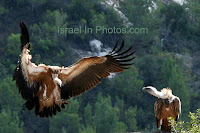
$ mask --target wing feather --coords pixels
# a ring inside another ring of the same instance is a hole
[[[181,102],[179,98],[177,97],[175,97],[175,99],[173,101],[175,113],[176,117],[176,122],[178,120],[179,116],[179,115],[181,112]]]
[[[154,111],[157,118],[159,119],[161,114],[160,115],[161,111],[162,103],[163,103],[161,98],[158,98],[154,105]]]
[[[118,50],[114,51],[112,51],[114,52],[109,55],[112,55],[117,54],[119,52],[123,49],[124,45],[124,39],[122,43],[122,44]]]
[[[157,123],[157,127],[161,126],[159,125],[160,123],[159,122],[161,118],[161,110],[163,102],[161,98],[158,98],[155,103],[154,106],[154,111]]]
[[[85,92],[99,84],[101,82],[100,79],[108,77],[112,72],[121,72],[125,69],[128,69],[127,65],[128,66],[132,65],[133,64],[129,62],[135,58],[128,58],[134,53],[129,54],[130,48],[124,52],[122,50],[124,46],[124,40],[121,45],[120,48],[115,51],[117,43],[116,44],[113,51],[109,54],[105,56],[100,57],[96,57],[84,58],[79,61],[73,65],[67,68],[64,68],[58,77],[61,79],[64,85],[61,88],[61,95],[62,99],[68,99],[71,97],[73,97]]]
[[[21,42],[21,49],[22,51],[24,47],[28,42],[29,44],[29,35],[26,25],[22,22],[20,22],[21,34],[20,38]]]

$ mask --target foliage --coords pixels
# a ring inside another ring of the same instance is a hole
[[[1,110],[0,117],[0,123],[1,129],[0,127],[0,132],[9,133],[14,133],[12,132],[19,133],[23,133],[23,122],[21,121],[20,120],[17,113],[15,112],[11,112],[10,110],[6,111],[7,110]]]
[[[3,15],[8,13],[9,11],[10,10],[6,9],[0,5],[0,16],[4,16]]]
[[[119,97],[120,98],[124,98],[125,101],[132,101],[131,105],[133,106],[138,102],[141,97],[141,90],[138,88],[142,88],[143,84],[143,81],[138,78],[139,74],[139,69],[137,67],[133,66],[131,68],[120,75],[115,77],[113,80],[109,81],[109,85],[110,83],[112,87],[113,85],[113,88],[110,93],[111,96],[115,95]],[[116,93],[113,93],[114,92]],[[133,95],[134,94],[136,95]]]
[[[168,87],[172,89],[173,90],[173,94],[177,95],[181,99],[182,105],[182,113],[185,114],[188,112],[189,112],[190,105],[189,104],[189,98],[190,98],[189,94],[189,90],[187,84],[187,83],[189,79],[188,75],[187,77],[186,75],[186,71],[184,74],[183,70],[184,71],[178,63],[179,61],[175,59],[172,58],[172,56],[167,56],[164,61],[161,67],[161,77],[160,75],[161,81],[161,86],[164,87]]]
[[[94,127],[94,119],[92,113],[92,106],[89,104],[87,104],[86,108],[85,106],[84,118],[86,126],[86,127],[90,129],[93,125]]]
[[[128,131],[137,131],[137,122],[135,118],[136,116],[136,112],[137,108],[134,108],[132,107],[128,109],[125,113],[125,121],[127,124],[129,128]]]
[[[174,132],[189,133],[198,133],[200,130],[200,108],[199,110],[198,108],[196,113],[191,113],[190,111],[189,115],[190,121],[188,122],[181,121],[179,122],[174,121],[174,119],[170,118],[169,119],[170,124],[172,127],[172,131]]]
[[[84,127],[81,131],[81,133],[96,133],[96,131],[93,127],[89,126],[88,127]]]
[[[5,110],[9,110],[17,112],[19,112],[22,107],[22,106],[24,103],[24,102],[21,97],[16,87],[15,82],[12,82],[12,81],[11,77],[7,77],[7,78],[1,80],[0,89],[0,108],[4,109]]]
[[[54,133],[55,132],[68,132],[66,133],[71,132],[79,132],[80,130],[80,120],[82,119],[80,119],[78,114],[79,104],[77,100],[70,100],[69,103],[70,101],[69,105],[66,106],[66,109],[62,110],[62,112],[58,114],[52,118],[51,118],[49,122],[50,126],[50,132]]]
[[[12,64],[16,64],[19,57],[19,53],[20,55],[19,51],[20,47],[19,48],[20,40],[20,35],[18,34],[12,34],[9,36],[7,41],[8,41],[6,49],[5,58],[7,59],[6,62],[2,63],[7,67],[8,67],[8,71],[11,71],[15,69],[15,65]]]
[[[112,104],[111,101],[111,97],[106,98],[101,95],[103,94],[99,94],[97,98],[97,103],[96,101],[95,107],[96,111],[95,112],[94,119],[96,127],[96,129],[97,133],[106,132],[113,132],[113,130],[117,123],[119,114],[119,109],[115,107],[112,107],[111,104]]]

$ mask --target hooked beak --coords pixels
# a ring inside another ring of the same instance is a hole
[[[144,87],[143,86],[142,91],[146,91],[150,89],[151,88]]]

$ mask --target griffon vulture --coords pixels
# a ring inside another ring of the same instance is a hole
[[[161,128],[162,131],[171,132],[171,126],[170,126],[168,121],[168,117],[171,117],[175,119],[175,121],[177,121],[181,112],[181,103],[180,99],[172,94],[172,90],[169,88],[164,88],[160,91],[157,91],[157,89],[151,86],[146,86],[148,87],[143,87],[142,91],[143,90],[146,91],[152,95],[158,98],[154,105],[154,109],[157,125],[158,128],[162,127]]]
[[[125,69],[129,69],[129,66],[133,64],[129,62],[135,58],[131,56],[135,53],[131,51],[132,47],[126,50],[122,51],[124,46],[124,41],[119,47],[117,42],[114,48],[109,54],[99,57],[94,57],[84,58],[80,60],[74,64],[68,67],[50,66],[43,64],[37,65],[31,62],[32,56],[29,54],[30,50],[30,46],[28,30],[23,22],[20,23],[21,31],[21,53],[19,61],[17,66],[13,74],[13,80],[16,80],[16,84],[19,89],[19,92],[26,101],[25,105],[28,110],[31,110],[35,108],[35,114],[44,117],[48,117],[56,114],[57,110],[59,113],[64,106],[65,108],[64,104],[67,104],[69,99],[73,97],[77,96],[93,88],[98,85],[102,81],[99,79],[105,78],[113,72],[121,72]]]

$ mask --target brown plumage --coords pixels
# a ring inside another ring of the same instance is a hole
[[[129,58],[135,53],[130,51],[132,47],[122,52],[124,45],[124,41],[118,49],[118,44],[117,42],[112,52],[107,55],[99,57],[94,57],[84,58],[72,65],[68,67],[48,66],[44,64],[36,65],[30,61],[32,57],[29,53],[30,51],[29,49],[30,47],[28,31],[24,23],[22,22],[20,23],[21,31],[21,58],[16,69],[15,70],[13,75],[13,79],[16,80],[16,83],[22,96],[28,102],[24,103],[29,110],[35,108],[35,114],[42,117],[46,117],[51,116],[56,114],[56,112],[61,110],[70,98],[81,94],[91,89],[100,83],[100,79],[109,76],[113,72],[121,72],[125,69],[129,69],[129,66],[133,64],[129,62],[135,57]]]
[[[156,88],[155,88],[151,86],[147,86],[142,89],[153,95],[157,97],[159,97],[158,98],[154,105],[154,109],[157,125],[158,128],[161,127],[161,130],[167,132],[171,132],[171,126],[169,125],[168,118],[171,117],[175,119],[175,121],[177,121],[181,112],[181,103],[180,99],[172,94],[172,90],[168,88],[163,88],[160,93],[158,90],[157,92]]]

